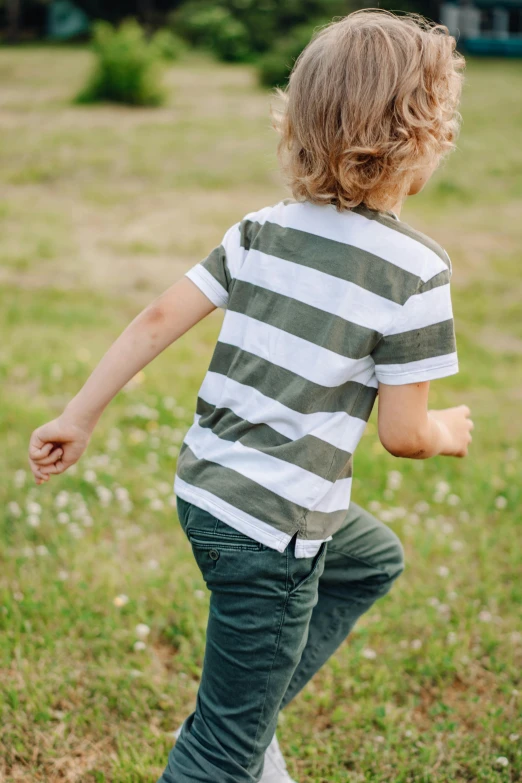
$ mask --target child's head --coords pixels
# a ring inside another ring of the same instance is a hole
[[[356,12],[319,30],[295,63],[287,89],[278,93],[284,102],[281,112],[274,115],[275,125],[281,136],[279,147],[280,159],[295,198],[321,204],[332,203],[339,209],[354,207],[361,203],[377,211],[389,209],[408,194],[418,192],[445,154],[453,148],[461,119],[458,113],[464,59],[455,50],[456,42],[444,26],[430,23],[418,15],[397,16],[384,11],[369,10]]]

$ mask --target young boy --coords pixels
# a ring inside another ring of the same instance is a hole
[[[281,135],[279,153],[294,197],[249,214],[227,231],[221,245],[139,314],[112,346],[61,416],[33,432],[28,455],[37,484],[78,461],[104,408],[131,377],[217,306],[226,310],[218,342],[198,396],[196,413],[180,453],[175,481],[179,518],[211,594],[204,667],[195,710],[184,722],[160,783],[288,783],[290,779],[275,738],[278,711],[294,697],[344,640],[358,618],[386,593],[403,569],[403,548],[393,532],[350,500],[354,452],[378,395],[378,431],[383,446],[396,457],[466,456],[473,426],[467,405],[438,411],[427,409],[429,381],[458,372],[450,292],[451,262],[442,247],[398,219],[404,197],[418,193],[456,138],[462,61],[446,28],[427,23],[419,17],[370,11],[354,13],[320,30],[297,60],[275,124]]]

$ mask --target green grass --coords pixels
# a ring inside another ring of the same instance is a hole
[[[194,703],[202,663],[208,595],[176,518],[171,491],[176,458],[221,321],[214,314],[145,369],[108,407],[78,468],[40,488],[31,483],[25,456],[32,429],[62,411],[109,345],[141,307],[217,244],[227,227],[248,211],[282,198],[268,116],[268,95],[256,89],[254,72],[189,56],[168,71],[169,101],[164,109],[84,108],[70,105],[90,65],[85,50],[45,48],[0,51],[2,121],[0,228],[0,330],[1,535],[0,564],[0,781],[126,783],[155,780],[162,771],[175,729]],[[437,458],[424,462],[393,459],[378,442],[374,414],[356,455],[353,497],[398,531],[407,553],[407,570],[390,595],[377,604],[333,658],[282,715],[279,735],[293,777],[304,783],[448,783],[514,781],[522,779],[522,684],[520,484],[522,356],[520,249],[522,241],[520,62],[478,61],[469,63],[459,148],[421,196],[407,204],[401,217],[439,240],[452,256],[454,305],[461,372],[432,386],[431,407],[469,403],[476,424],[470,456],[464,460]],[[138,622],[151,627],[144,651],[134,650]],[[129,600],[119,608],[113,601],[122,594]]]

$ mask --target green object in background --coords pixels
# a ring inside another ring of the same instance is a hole
[[[50,3],[48,11],[47,32],[48,37],[53,40],[67,40],[85,34],[89,31],[90,25],[88,18],[84,11],[68,0],[56,0]]]
[[[84,103],[109,102],[131,105],[150,106],[160,105],[164,101],[165,95],[161,82],[162,68],[164,57],[159,46],[145,37],[145,32],[136,20],[129,19],[116,28],[106,22],[99,22],[94,25],[93,47],[96,57],[95,67],[85,87],[76,98],[77,102]]]

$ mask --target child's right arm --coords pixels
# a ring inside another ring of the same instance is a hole
[[[184,276],[140,312],[110,347],[82,388],[67,405],[63,413],[57,418],[37,428],[31,435],[29,446],[29,463],[37,484],[48,481],[51,475],[61,473],[77,462],[85,450],[97,422],[105,408],[113,398],[130,379],[172,343],[217,307],[188,277]]]
[[[429,381],[422,382],[400,385],[390,385],[379,383],[378,404],[378,429],[380,441],[386,450],[395,456],[416,459],[424,459],[438,455],[465,457],[472,439],[471,432],[474,425],[470,417],[470,409],[465,405],[442,410],[428,410]]]

